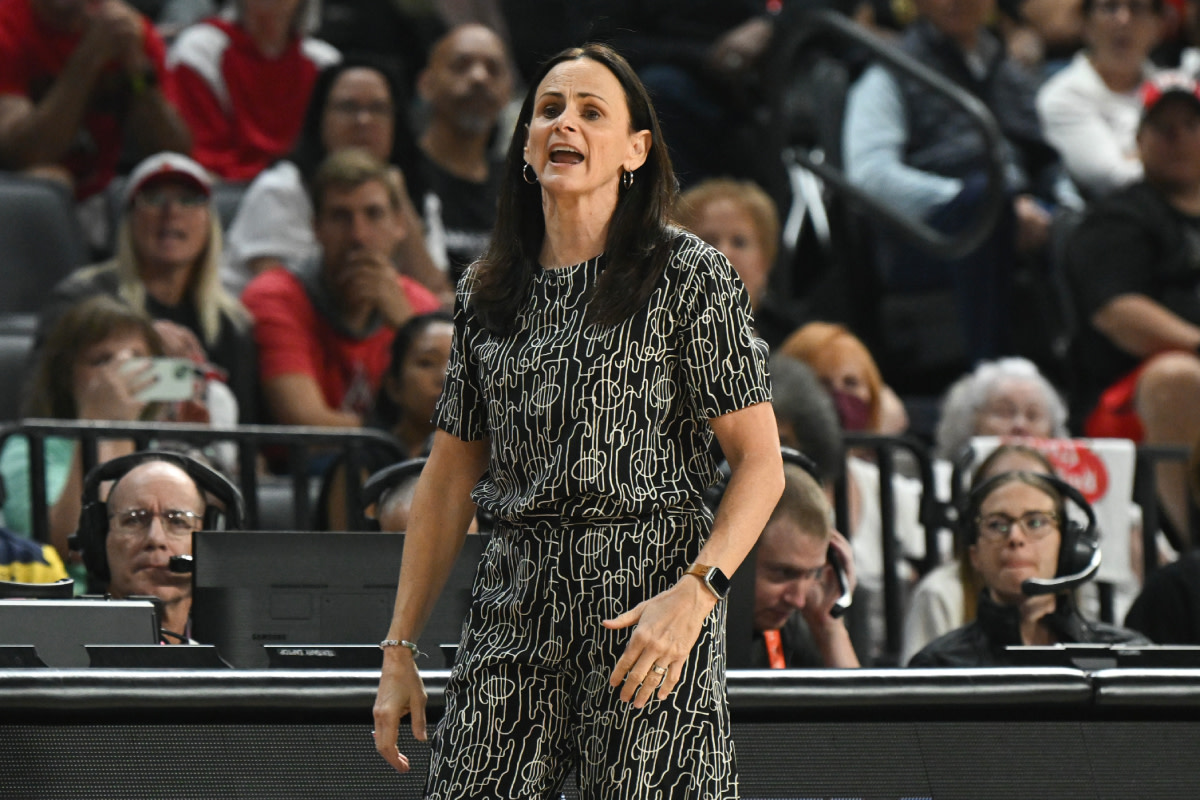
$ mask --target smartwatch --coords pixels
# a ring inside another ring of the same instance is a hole
[[[718,601],[726,598],[730,589],[730,579],[717,567],[694,562],[685,572],[686,575],[694,575],[700,578],[708,590],[716,597]]]

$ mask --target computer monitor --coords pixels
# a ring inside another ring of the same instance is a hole
[[[376,644],[385,637],[392,614],[405,535],[388,533],[240,531],[200,531],[194,537],[193,639],[216,646],[223,659],[238,668],[267,668],[269,664],[264,645]],[[459,640],[462,622],[469,607],[471,588],[484,545],[484,536],[469,535],[417,645],[432,656],[440,667],[439,646]]]
[[[90,663],[86,645],[158,645],[158,615],[153,603],[149,600],[83,599],[0,599],[0,645],[33,645],[40,660],[47,666],[62,668],[88,667]]]

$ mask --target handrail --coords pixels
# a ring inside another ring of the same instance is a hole
[[[258,527],[258,456],[264,448],[281,447],[286,448],[297,522],[309,528],[308,456],[313,449],[335,447],[345,454],[347,461],[346,500],[351,529],[368,530],[360,503],[362,483],[359,467],[365,465],[364,450],[369,445],[384,448],[401,461],[404,452],[396,439],[379,430],[277,425],[241,425],[225,428],[192,423],[87,421],[81,420],[26,419],[0,428],[0,449],[12,435],[23,435],[29,440],[30,490],[32,536],[36,541],[49,542],[48,506],[45,481],[45,440],[52,436],[80,440],[84,474],[97,464],[99,440],[132,439],[137,449],[146,449],[155,440],[171,440],[199,446],[220,442],[234,442],[238,451],[238,483],[246,504],[246,528]]]
[[[994,116],[980,100],[891,44],[884,42],[841,14],[827,9],[819,9],[803,13],[798,31],[787,45],[789,53],[800,50],[820,33],[866,48],[877,59],[947,99],[967,114],[982,134],[987,155],[987,189],[981,209],[973,224],[953,236],[948,236],[919,220],[896,210],[850,182],[842,170],[827,163],[822,152],[795,146],[785,146],[783,153],[784,160],[792,160],[814,173],[829,185],[922,249],[944,259],[960,258],[975,250],[991,235],[1000,216],[1005,199],[1003,140]]]

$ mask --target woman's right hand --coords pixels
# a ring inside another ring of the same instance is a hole
[[[410,768],[409,759],[399,751],[397,743],[400,720],[407,714],[411,716],[412,735],[419,741],[426,741],[426,723],[425,712],[427,695],[415,664],[415,656],[407,647],[393,646],[384,649],[384,658],[379,689],[373,711],[375,727],[373,732],[377,751],[399,772],[407,772]]]
[[[79,419],[95,420],[134,421],[140,417],[147,404],[137,398],[137,394],[150,386],[154,380],[151,374],[151,365],[148,360],[138,367],[128,367],[128,357],[113,359],[102,367],[93,371],[75,391]]]

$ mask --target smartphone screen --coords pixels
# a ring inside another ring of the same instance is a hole
[[[151,364],[146,376],[153,379],[152,383],[137,393],[137,399],[147,402],[171,402],[189,399],[193,396],[196,371],[195,364],[188,358],[157,357],[159,358],[131,358],[121,369],[125,372],[136,372],[145,364]]]

